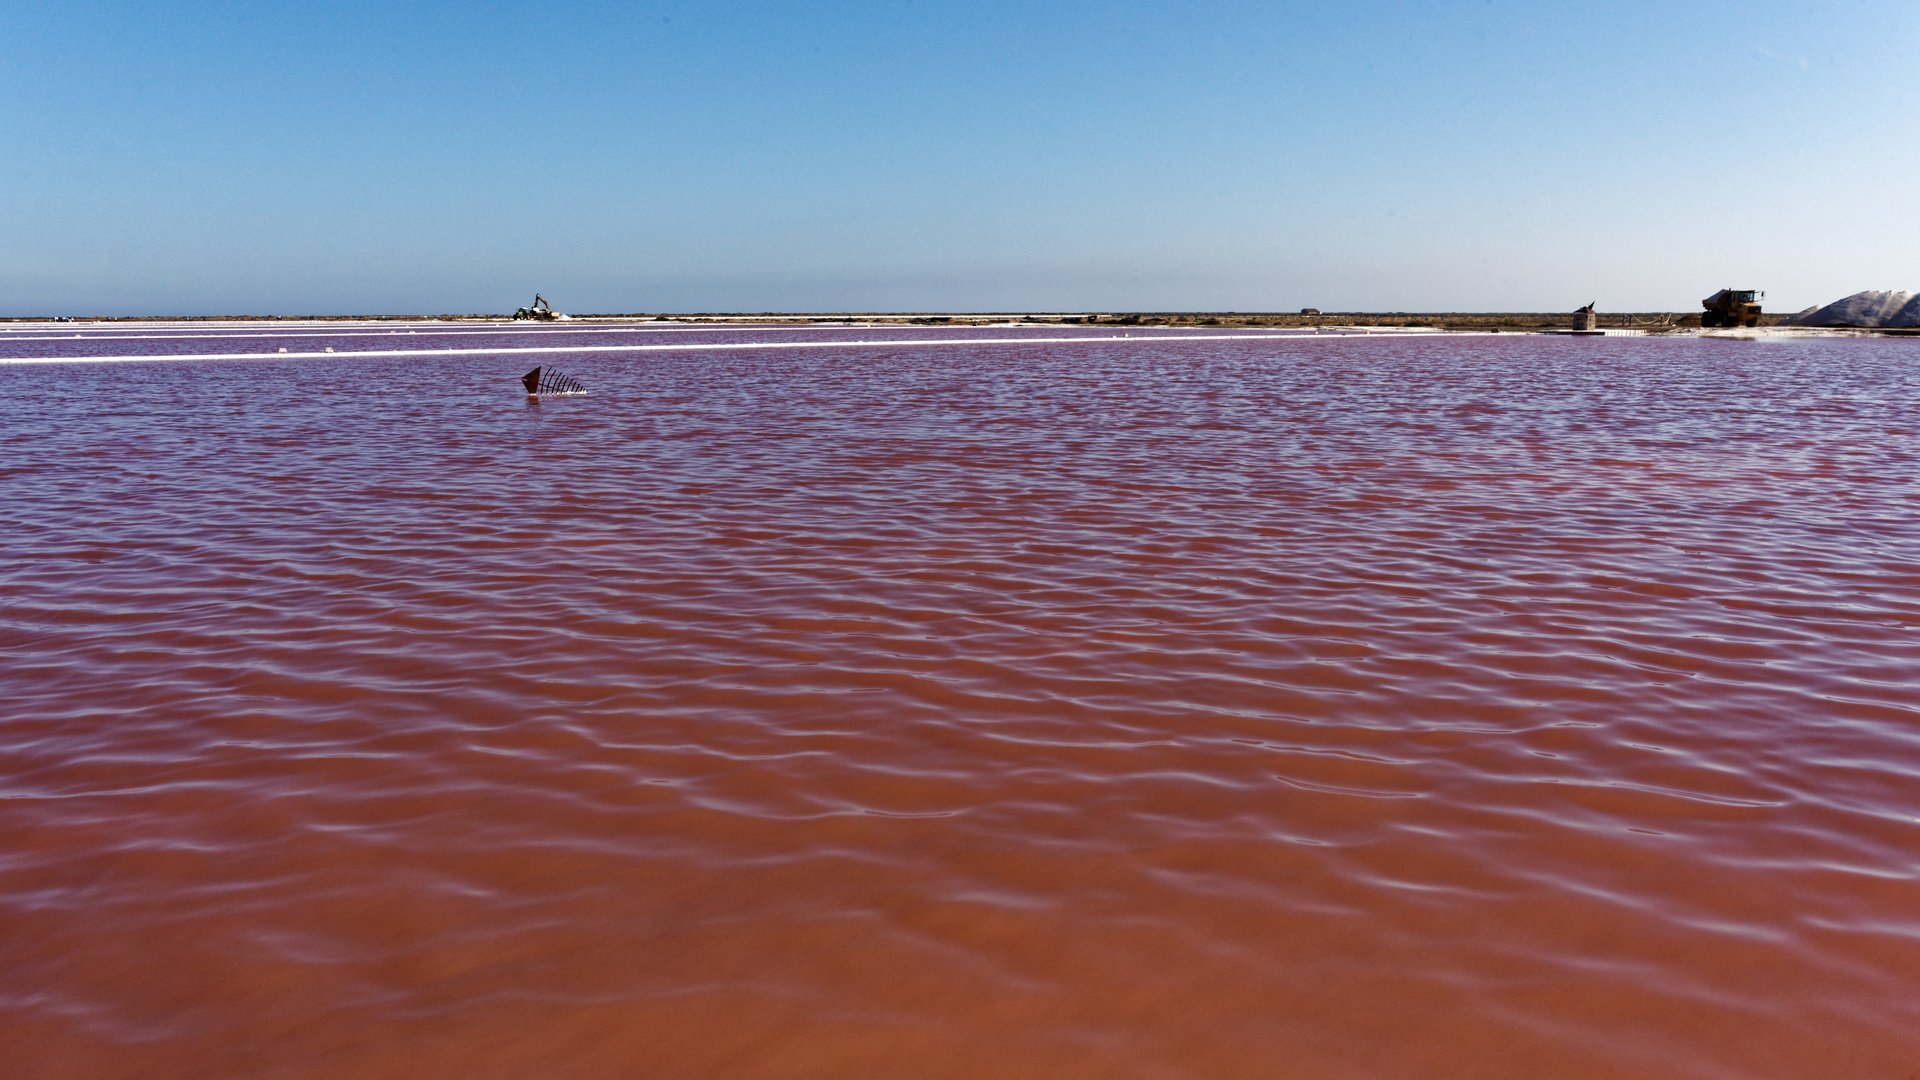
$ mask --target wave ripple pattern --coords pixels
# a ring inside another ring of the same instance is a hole
[[[526,401],[509,337],[496,355],[255,359],[0,366],[0,928],[0,1039],[15,1078],[555,1078],[1911,1077],[1920,1064],[1920,356],[1909,341],[1744,342],[1430,337],[1200,341],[1152,340],[570,355],[591,397]],[[155,341],[1,342],[25,356],[219,350]]]

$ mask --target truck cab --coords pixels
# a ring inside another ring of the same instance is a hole
[[[1717,327],[1756,326],[1762,313],[1759,301],[1765,293],[1755,290],[1742,290],[1722,289],[1702,301],[1704,310],[1701,319],[1701,325],[1708,328]]]

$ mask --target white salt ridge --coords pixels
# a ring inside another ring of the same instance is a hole
[[[1882,328],[1908,328],[1920,326],[1920,295],[1912,292],[1866,290],[1822,307],[1808,309],[1784,321],[1783,325],[1814,326],[1840,326]]]

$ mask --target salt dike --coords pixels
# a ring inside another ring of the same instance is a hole
[[[1810,326],[1840,326],[1882,328],[1907,328],[1920,326],[1920,295],[1912,292],[1866,290],[1825,306],[1804,311],[1785,321],[1785,325]]]

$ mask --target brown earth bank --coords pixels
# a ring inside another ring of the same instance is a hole
[[[1520,332],[1569,329],[1572,314],[1496,312],[1476,313],[1340,312],[1330,311],[1317,314],[1238,312],[1145,312],[1013,314],[922,314],[900,313],[816,314],[769,313],[757,316],[710,313],[688,314],[665,318],[730,320],[757,317],[776,322],[884,321],[926,325],[975,325],[1005,322],[1239,328],[1292,328],[1348,326]],[[1664,312],[1601,314],[1600,328],[1675,329],[1700,326],[1699,315]],[[1774,325],[1786,316],[1765,315],[1761,325]],[[632,317],[659,318],[664,316],[641,315]]]
[[[1572,313],[1483,312],[1475,313],[1344,312],[1328,311],[1313,315],[1265,312],[948,313],[865,312],[861,313],[611,313],[570,315],[571,320],[599,319],[786,323],[879,322],[919,325],[980,325],[1005,323],[1135,325],[1229,328],[1343,326],[1421,328],[1468,331],[1520,332],[1568,329]],[[477,313],[471,314],[337,316],[231,315],[209,316],[80,316],[55,320],[46,318],[0,317],[0,324],[60,322],[79,324],[163,321],[201,323],[256,322],[328,322],[513,321],[506,315]],[[1599,328],[1656,331],[1700,327],[1700,313],[1639,312],[1599,314]],[[1762,315],[1760,325],[1774,326],[1789,316],[1784,313]]]

